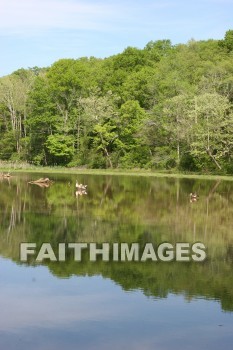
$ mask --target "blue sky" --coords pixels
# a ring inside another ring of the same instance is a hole
[[[17,69],[22,67],[26,68],[36,66],[42,67],[51,65],[55,61],[61,58],[78,58],[84,56],[106,57],[121,52],[128,46],[135,46],[142,49],[150,40],[171,39],[173,44],[185,43],[192,38],[197,40],[213,38],[222,39],[227,29],[233,29],[233,0],[197,0],[193,2],[186,0],[133,0],[105,0],[0,0],[0,36],[1,44],[0,67],[0,76],[8,74]]]

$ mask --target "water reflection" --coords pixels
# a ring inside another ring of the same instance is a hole
[[[0,226],[0,255],[19,261],[19,242],[35,242],[39,245],[44,242],[49,242],[55,246],[60,242],[138,242],[142,244],[149,242],[157,244],[164,241],[174,243],[182,241],[189,242],[202,241],[208,248],[208,259],[203,263],[114,263],[90,263],[86,258],[80,265],[70,259],[65,263],[47,263],[49,270],[55,275],[62,278],[74,275],[101,275],[112,279],[126,290],[139,289],[146,295],[157,297],[166,297],[169,292],[182,293],[188,300],[196,296],[219,300],[224,310],[233,311],[232,269],[233,257],[233,182],[210,181],[182,179],[165,179],[137,177],[98,176],[82,175],[78,176],[52,175],[54,182],[48,189],[34,186],[27,183],[38,178],[41,174],[19,174],[10,179],[0,182],[0,209],[1,213]],[[78,182],[88,184],[88,195],[76,196],[76,182],[78,177]],[[190,193],[198,193],[198,201],[190,202]],[[35,264],[32,258],[30,265]]]
[[[183,297],[169,293],[166,299],[146,298],[140,290],[128,293],[124,293],[120,287],[101,276],[60,279],[51,276],[46,267],[28,267],[18,266],[6,260],[0,259],[0,348],[12,350],[43,349],[60,350],[67,349],[71,350],[80,349],[90,350],[99,349],[144,349],[148,350],[157,349],[201,349],[228,350],[232,349],[232,337],[233,321],[231,313],[221,313],[218,302],[195,299],[191,302],[184,302]]]
[[[37,174],[15,174],[12,178],[0,179],[0,281],[0,349],[16,349],[103,349],[182,349],[189,338],[189,348],[210,349],[231,349],[233,325],[233,231],[233,182],[162,178],[74,175],[49,175],[54,182],[48,187],[31,185],[27,183],[45,175]],[[65,262],[46,262],[40,267],[31,256],[29,264],[20,264],[19,259],[19,246],[20,242],[51,243],[54,247],[60,242],[138,242],[142,245],[147,242],[158,244],[164,241],[174,243],[183,241],[188,242],[201,241],[208,247],[208,259],[203,263],[151,262],[105,263],[101,261],[92,264],[85,255],[82,262],[75,262],[71,257]],[[77,195],[76,181],[87,186],[87,195]],[[197,200],[191,200],[190,193],[197,193]]]

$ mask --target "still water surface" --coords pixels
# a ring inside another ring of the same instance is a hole
[[[6,350],[121,349],[180,349],[232,349],[233,339],[233,182],[117,176],[78,175],[49,175],[55,182],[48,188],[28,184],[29,181],[46,175],[19,173],[9,180],[0,181],[0,350]],[[54,247],[58,242],[138,242],[142,244],[149,242],[156,244],[166,241],[173,243],[202,241],[206,246],[208,259],[203,263],[153,262],[143,262],[107,263],[100,261],[92,263],[85,259],[80,263],[70,258],[65,262],[45,262],[41,265],[35,263],[33,257],[26,265],[19,262],[19,242],[51,243]],[[87,195],[75,196],[75,179],[88,185]],[[189,192],[198,192],[199,201],[190,203]]]

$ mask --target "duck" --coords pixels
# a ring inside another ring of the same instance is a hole
[[[8,172],[9,173],[4,174],[6,173],[1,173],[0,176],[3,178],[10,178],[11,176],[12,175]]]
[[[195,193],[191,193],[189,194],[190,200],[190,202],[194,202],[197,201],[198,197],[199,196]]]
[[[87,185],[79,184],[77,180],[76,183],[76,188],[77,190],[81,190],[85,191],[87,189]]]

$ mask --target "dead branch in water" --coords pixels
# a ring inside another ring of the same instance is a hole
[[[48,187],[54,182],[48,178],[40,178],[40,179],[28,182],[30,184],[35,184],[40,186],[41,187]]]

